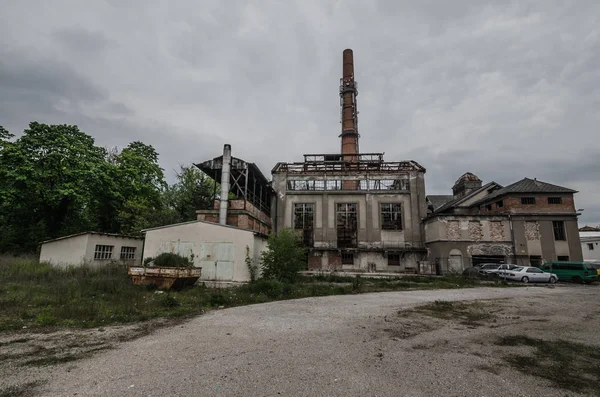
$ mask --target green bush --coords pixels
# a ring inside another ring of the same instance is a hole
[[[307,263],[306,249],[301,246],[301,242],[298,235],[291,229],[283,229],[276,235],[270,235],[267,244],[267,249],[261,255],[261,263],[263,278],[275,280],[282,282],[296,282],[299,271],[306,267]]]
[[[192,267],[193,265],[189,258],[173,253],[161,253],[153,259],[154,265],[160,267]],[[146,264],[151,261],[145,262],[150,258],[146,258],[144,262]]]

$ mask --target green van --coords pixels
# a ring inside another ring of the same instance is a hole
[[[598,274],[591,264],[587,264],[584,262],[572,262],[554,261],[545,263],[539,268],[544,271],[556,274],[561,281],[572,281],[580,283],[584,282],[589,283],[598,280]]]

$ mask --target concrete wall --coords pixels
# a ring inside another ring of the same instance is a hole
[[[247,246],[250,250],[249,255],[256,260],[265,247],[265,243],[250,231],[208,222],[196,221],[147,230],[143,258],[154,257],[163,252],[172,252],[188,257],[193,255],[194,266],[202,267],[202,273],[201,280],[210,280],[244,282],[249,280],[249,272],[245,262]]]
[[[49,242],[42,244],[40,255],[40,262],[47,262],[55,265],[64,267],[70,265],[81,265],[85,264],[95,266],[102,265],[112,261],[120,261],[121,247],[135,247],[135,258],[131,261],[123,261],[127,263],[137,264],[141,263],[141,259],[143,240],[125,237],[107,235],[92,233],[79,235]],[[103,260],[95,260],[94,256],[96,245],[107,245],[113,247],[111,258]]]
[[[131,261],[124,261],[122,262],[133,264],[140,264],[142,259],[142,251],[144,242],[143,239],[138,239],[98,234],[89,234],[88,237],[86,247],[86,261],[95,266],[105,264],[111,261],[121,261],[120,255],[122,247],[135,247],[135,258]],[[112,257],[106,260],[98,260],[94,259],[96,245],[106,245],[113,246]]]
[[[86,260],[87,243],[89,235],[86,234],[49,242],[42,244],[39,261],[42,262],[46,262],[56,266],[65,267],[69,265],[82,265]]]
[[[314,235],[315,247],[329,247],[337,241],[336,224],[336,203],[356,203],[358,214],[358,236],[359,246],[366,248],[370,246],[381,246],[382,241],[391,240],[398,242],[422,242],[422,235],[421,218],[426,216],[426,199],[423,173],[412,172],[408,176],[411,190],[391,193],[384,191],[286,191],[286,174],[274,174],[273,179],[273,187],[276,192],[272,213],[275,213],[275,230],[293,227],[293,219],[294,203],[315,203],[314,226]],[[394,232],[382,231],[380,227],[380,203],[402,203],[403,230]],[[374,179],[390,179],[391,175],[377,176],[369,176]],[[317,179],[314,175],[311,179]]]
[[[583,260],[590,261],[600,261],[600,237],[593,238],[581,238],[581,245],[583,257]],[[591,250],[589,245],[593,248]]]

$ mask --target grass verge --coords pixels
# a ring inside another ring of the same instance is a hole
[[[37,327],[96,327],[111,324],[137,322],[159,317],[176,317],[199,314],[212,308],[227,307],[281,300],[318,296],[418,289],[464,288],[479,285],[478,281],[456,276],[435,277],[406,276],[393,280],[331,276],[301,277],[299,282],[291,284],[265,280],[233,288],[219,289],[199,285],[179,291],[160,291],[144,286],[131,285],[125,266],[109,265],[100,268],[76,267],[63,269],[33,262],[0,263],[0,331],[5,330]]]
[[[533,354],[524,353],[508,355],[503,359],[514,368],[526,374],[546,379],[558,387],[576,392],[600,396],[600,387],[598,387],[600,380],[600,347],[589,344],[585,344],[561,340],[557,341],[544,340],[521,335],[509,336],[500,338],[496,341],[496,345],[518,347],[525,346],[533,349]]]

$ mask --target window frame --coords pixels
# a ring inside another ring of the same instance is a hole
[[[567,241],[566,229],[565,226],[564,221],[552,221],[552,225],[554,237],[555,242],[556,241]]]
[[[101,244],[97,244],[95,245],[94,256],[94,260],[110,260],[112,259],[112,255],[114,251],[114,245]]]
[[[137,247],[129,246],[121,246],[120,256],[120,260],[123,261],[134,261],[136,253]]]
[[[563,204],[562,199],[562,197],[548,197],[547,199],[547,203],[550,205],[559,205]]]
[[[587,243],[588,249],[589,251],[593,251],[594,249],[594,244],[592,243]]]
[[[315,217],[315,207],[316,207],[315,203],[311,202],[312,203],[294,203],[293,212],[293,228],[297,230],[314,229]],[[297,216],[298,211],[297,211],[299,207],[302,207],[302,224],[300,225],[297,224],[298,217]],[[311,223],[310,227],[306,227],[307,213],[310,213],[310,217]],[[306,211],[310,207],[312,211]]]
[[[521,205],[535,205],[536,203],[536,197],[532,196],[529,196],[525,197],[521,197],[520,199]]]
[[[380,226],[381,230],[390,230],[397,231],[404,230],[403,220],[403,207],[402,203],[394,202],[382,202],[379,207],[380,213]],[[385,217],[388,213],[390,217],[389,222],[384,222]],[[383,209],[388,206],[391,209]],[[397,209],[394,207],[397,206]]]

